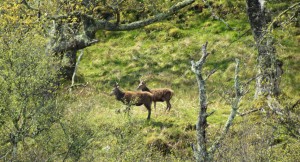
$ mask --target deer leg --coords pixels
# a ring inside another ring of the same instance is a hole
[[[149,107],[148,112],[147,120],[150,120],[151,114],[151,109]]]
[[[170,101],[169,100],[165,101],[167,102],[167,109],[166,110],[170,111],[171,107]]]
[[[146,109],[147,107],[148,113],[147,120],[150,120],[151,112],[151,104],[149,105],[145,105]]]
[[[130,115],[130,105],[126,105],[125,114],[126,112],[129,117]]]
[[[156,111],[156,102],[154,102],[154,108]]]

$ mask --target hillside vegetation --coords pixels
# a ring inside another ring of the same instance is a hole
[[[230,27],[221,21],[213,18],[208,6],[199,0],[189,7],[165,21],[153,24],[141,29],[120,32],[102,31],[97,32],[98,43],[84,49],[75,78],[75,83],[80,85],[70,90],[70,81],[63,81],[63,87],[59,91],[59,100],[55,101],[61,105],[60,120],[35,139],[25,139],[19,149],[19,159],[24,159],[28,161],[137,161],[195,161],[192,145],[196,143],[196,125],[199,109],[198,87],[195,75],[191,69],[191,60],[198,60],[201,56],[201,47],[207,41],[209,54],[203,71],[207,74],[214,69],[218,70],[207,80],[208,112],[214,112],[208,119],[207,134],[208,138],[207,145],[211,144],[220,133],[226,121],[231,109],[231,102],[234,95],[234,81],[235,59],[239,59],[241,63],[239,76],[243,84],[250,83],[243,87],[249,91],[241,100],[239,112],[243,113],[253,109],[264,108],[244,116],[237,116],[228,134],[216,152],[215,161],[278,161],[291,162],[300,159],[299,121],[300,105],[295,104],[300,98],[300,47],[300,40],[299,15],[297,22],[291,22],[275,28],[271,33],[275,39],[276,52],[279,59],[283,61],[283,75],[281,79],[282,94],[277,99],[286,110],[290,110],[289,118],[282,118],[266,108],[268,103],[262,99],[254,100],[255,86],[255,77],[257,70],[257,51],[246,13],[246,6],[243,0],[234,1],[222,0],[210,4],[213,8],[215,13],[226,21]],[[166,103],[157,102],[156,110],[152,107],[151,120],[147,121],[147,109],[143,106],[132,106],[129,112],[125,112],[126,106],[110,95],[114,84],[118,82],[122,90],[136,91],[140,80],[145,80],[149,88],[171,88],[175,93],[171,100],[172,108],[169,113],[165,111]],[[292,4],[279,0],[267,6],[273,18]]]
[[[212,20],[210,11],[206,8],[202,11],[186,9],[185,14],[176,15],[174,19],[150,25],[142,29],[127,32],[112,32],[102,31],[98,33],[99,43],[84,50],[84,55],[80,63],[77,83],[88,83],[86,88],[79,88],[73,92],[74,102],[69,106],[71,119],[77,117],[78,113],[83,114],[79,121],[83,121],[93,133],[90,138],[92,140],[83,153],[85,158],[90,157],[97,161],[101,160],[116,161],[193,161],[193,153],[190,145],[195,142],[195,124],[199,110],[197,86],[194,74],[190,69],[190,61],[200,59],[201,45],[208,41],[208,50],[212,53],[207,60],[205,71],[218,70],[207,82],[209,106],[209,112],[216,111],[212,116],[208,118],[209,126],[208,131],[209,143],[213,141],[224,124],[230,111],[230,96],[233,92],[234,59],[239,58],[242,63],[240,76],[244,83],[256,75],[256,59],[257,51],[245,12],[245,6],[243,2],[238,2],[239,9],[222,4],[218,6],[228,11],[223,17],[234,30],[230,30],[222,21]],[[234,125],[216,156],[216,161],[296,161],[299,156],[299,139],[291,137],[284,127],[278,123],[276,115],[261,111],[242,117],[237,117]],[[295,25],[291,24],[284,27],[277,28],[273,33],[276,39],[276,48],[279,59],[284,62],[284,74],[281,81],[282,93],[281,98],[282,104],[288,106],[295,102],[300,97],[299,34],[300,30]],[[161,102],[153,112],[150,122],[145,121],[147,113],[145,107],[133,107],[128,115],[122,111],[126,108],[122,103],[107,95],[111,91],[113,83],[118,82],[123,90],[135,91],[140,79],[146,80],[150,88],[168,87],[174,89],[175,95],[172,100],[173,107],[169,113],[163,111],[167,105]],[[243,98],[239,112],[245,112],[265,103],[253,100],[255,80],[249,86],[249,93]],[[300,112],[298,107],[296,112]]]

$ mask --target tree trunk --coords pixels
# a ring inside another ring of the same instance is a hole
[[[276,59],[276,53],[275,49],[273,45],[273,38],[266,32],[267,26],[266,18],[264,10],[263,1],[259,0],[247,0],[247,12],[255,42],[258,50],[258,67],[256,83],[256,89],[255,98],[262,95],[279,95],[280,91],[279,86],[279,79],[282,73],[276,70],[278,67]]]
[[[197,138],[197,150],[198,150],[195,154],[197,162],[202,162],[209,161],[209,156],[207,152],[207,140],[206,136],[207,118],[207,102],[205,82],[203,78],[202,77],[201,73],[196,74],[196,75],[199,88],[199,95],[200,111],[198,116],[198,120],[196,124]]]
[[[236,93],[234,101],[232,103],[232,107],[231,112],[220,136],[216,138],[209,150],[207,144],[206,129],[208,125],[207,122],[207,117],[213,113],[207,113],[207,104],[206,85],[206,81],[215,71],[203,78],[202,69],[208,55],[206,48],[207,46],[207,41],[202,47],[202,56],[200,60],[195,63],[194,61],[191,61],[192,66],[192,70],[196,75],[198,85],[199,89],[199,101],[200,109],[196,126],[197,143],[196,148],[193,144],[194,157],[195,156],[197,162],[208,162],[213,161],[213,157],[216,150],[220,147],[220,143],[222,142],[230,128],[237,113],[239,107],[239,103],[244,93],[240,86],[238,72],[239,74],[239,61],[237,58],[236,60],[235,77],[234,82],[235,80],[235,93]]]
[[[62,68],[61,66],[61,71],[62,75],[66,78],[64,79],[71,80],[75,69],[76,63],[76,56],[77,50],[73,50],[71,51],[67,51],[65,54],[65,58],[67,62]]]
[[[161,21],[173,15],[180,10],[196,1],[194,0],[184,0],[175,4],[165,11],[157,14],[149,18],[144,19],[129,23],[122,24],[113,22],[95,17],[86,13],[76,12],[71,13],[68,15],[60,15],[52,16],[53,24],[49,34],[50,38],[46,53],[49,54],[54,54],[61,58],[63,53],[69,59],[69,65],[67,66],[61,67],[62,74],[66,79],[71,79],[75,68],[76,62],[76,52],[81,49],[83,49],[94,44],[98,42],[95,38],[95,33],[100,30],[115,31],[125,31],[132,30],[144,27],[153,23]],[[63,21],[71,17],[75,17],[82,22],[77,25],[74,31],[72,24],[64,21]],[[86,0],[82,2],[87,5],[90,3]],[[117,22],[119,21],[120,17],[117,15]]]
[[[208,152],[207,151],[207,143],[206,145],[207,140],[206,136],[207,118],[208,117],[207,110],[207,100],[206,91],[205,80],[203,77],[202,72],[202,68],[204,64],[209,53],[207,53],[206,48],[208,43],[206,42],[207,43],[202,46],[202,54],[203,52],[201,59],[195,63],[194,61],[191,62],[192,66],[192,70],[196,75],[196,77],[199,89],[199,102],[200,110],[198,116],[198,120],[196,124],[197,146],[193,146],[194,154],[195,157],[197,162],[203,162],[210,161]]]

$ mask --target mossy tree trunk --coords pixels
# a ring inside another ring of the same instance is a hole
[[[275,96],[279,95],[280,91],[279,87],[280,77],[282,73],[281,67],[283,63],[276,59],[276,52],[273,43],[274,43],[273,38],[267,31],[267,25],[265,13],[264,8],[264,1],[260,0],[246,0],[247,4],[247,12],[249,19],[252,31],[256,44],[258,51],[257,63],[258,67],[256,83],[256,89],[255,98],[262,95],[275,95]]]
[[[197,162],[202,162],[209,161],[209,156],[207,150],[207,140],[206,136],[207,118],[208,117],[207,110],[207,105],[206,86],[205,81],[202,74],[202,69],[204,62],[205,64],[206,59],[209,54],[206,50],[207,45],[207,41],[202,47],[202,54],[203,52],[201,59],[195,63],[194,61],[190,62],[192,63],[192,71],[196,74],[197,84],[198,82],[199,100],[200,110],[198,115],[198,119],[196,125],[197,145],[193,147],[195,157]]]
[[[159,13],[151,17],[146,19],[124,24],[120,23],[120,11],[118,10],[115,11],[114,15],[116,15],[115,22],[97,17],[96,17],[91,14],[80,12],[73,12],[66,15],[57,15],[50,17],[53,21],[52,29],[50,33],[50,43],[49,41],[47,52],[55,54],[60,57],[63,55],[68,56],[65,58],[69,58],[69,62],[68,66],[64,66],[62,70],[66,76],[66,78],[71,78],[75,68],[76,62],[76,52],[81,49],[83,49],[94,44],[99,41],[95,38],[95,33],[100,30],[115,31],[127,31],[137,29],[163,20],[172,16],[177,12],[183,8],[193,3],[196,0],[184,0],[172,6],[164,12]],[[78,25],[74,31],[73,28],[74,22],[69,22],[65,21],[74,17],[79,21]],[[120,4],[116,3],[115,6],[110,6],[110,7],[118,9]],[[92,2],[89,1],[85,1],[85,6]]]

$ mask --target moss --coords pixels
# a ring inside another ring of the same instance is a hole
[[[226,121],[230,110],[230,98],[223,97],[224,91],[233,90],[234,57],[242,60],[240,76],[243,84],[254,77],[256,72],[256,60],[257,52],[246,16],[242,14],[229,15],[225,20],[236,30],[228,30],[222,22],[216,20],[212,20],[210,11],[206,8],[200,14],[183,17],[187,21],[176,24],[172,21],[153,24],[142,29],[120,33],[108,32],[106,37],[101,37],[102,41],[97,44],[86,49],[79,67],[79,72],[89,84],[92,92],[85,92],[87,89],[78,89],[78,98],[85,96],[83,100],[75,100],[71,107],[77,107],[81,105],[90,104],[91,115],[86,118],[96,125],[98,130],[94,152],[100,158],[96,160],[120,161],[121,157],[129,161],[193,161],[193,153],[190,147],[190,143],[195,143],[195,126],[199,109],[197,86],[194,73],[190,69],[190,60],[198,61],[201,56],[201,45],[208,40],[208,49],[210,53],[204,69],[206,74],[215,67],[218,71],[207,80],[208,104],[208,112],[216,111],[208,119],[208,130],[210,139],[214,139]],[[135,90],[140,78],[146,78],[151,88],[167,87],[173,89],[175,94],[171,101],[172,109],[169,113],[164,112],[165,103],[157,103],[157,109],[152,111],[151,121],[145,122],[146,110],[143,106],[139,107],[133,106],[129,116],[115,110],[124,110],[124,105],[105,93],[109,93],[114,82],[118,81],[122,88],[126,90]],[[274,29],[273,33],[277,39],[276,48],[278,55],[284,62],[285,73],[282,79],[282,87],[289,97],[300,96],[299,84],[297,84],[299,67],[298,47],[299,41],[297,36],[298,30],[288,26],[290,33]],[[259,141],[255,136],[248,136],[247,131],[241,131],[243,126],[249,129],[264,122],[261,113],[254,113],[247,119],[237,116],[231,130],[234,134],[222,147],[228,144],[227,151],[233,148],[240,150],[244,148],[248,150],[248,156],[259,157],[253,153]],[[267,104],[262,100],[253,101],[255,82],[252,82],[246,95],[240,105],[240,112],[245,112],[253,108],[258,108]],[[242,156],[237,152],[232,151],[228,161],[243,161]],[[275,157],[279,159],[288,159],[295,156],[297,151],[288,150],[285,154],[291,157]],[[251,144],[238,145],[241,141],[238,137],[243,138]],[[105,148],[110,145],[110,150],[106,152],[97,150],[97,148]],[[227,4],[223,7],[240,5],[241,1],[239,4]],[[287,141],[277,141],[279,146]],[[291,143],[287,143],[285,148],[289,147]],[[101,144],[99,141],[108,141]],[[279,147],[278,152],[283,151]]]
[[[157,23],[149,25],[144,28],[144,31],[148,33],[155,31],[157,32],[158,31],[166,31],[174,27],[175,26],[171,23],[167,22],[159,22],[161,23]]]
[[[176,39],[181,38],[185,35],[184,34],[180,29],[176,28],[171,28],[170,30],[169,28],[168,35],[169,36],[174,38],[178,38]]]

